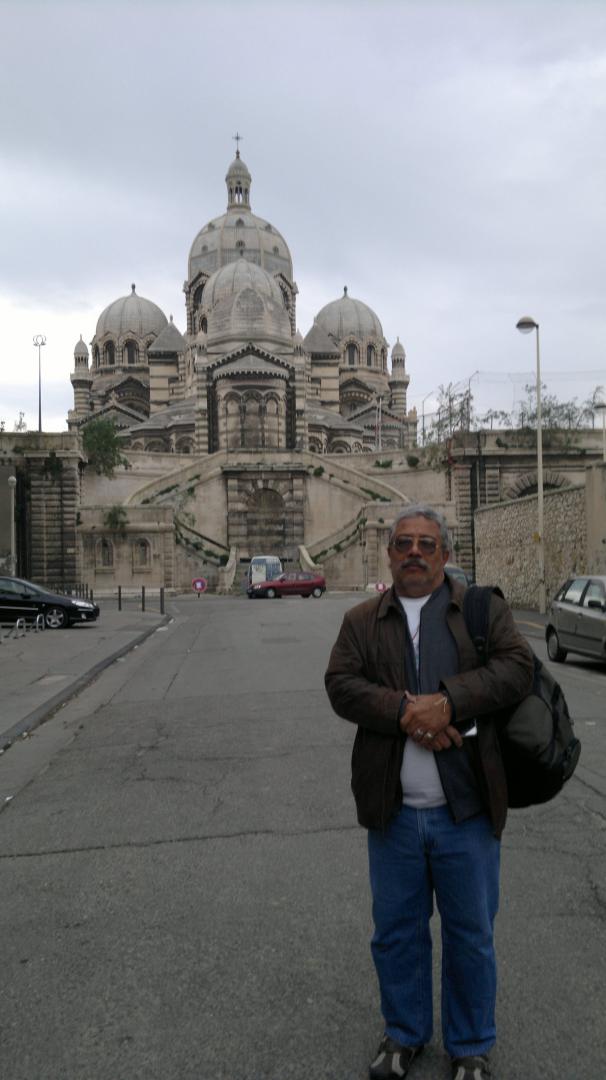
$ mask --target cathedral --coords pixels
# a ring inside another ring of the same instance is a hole
[[[77,433],[90,419],[110,418],[119,430],[124,447],[133,451],[207,455],[222,451],[309,451],[320,454],[358,454],[385,449],[405,450],[416,445],[417,411],[407,411],[408,376],[404,349],[398,339],[391,351],[391,371],[388,364],[388,346],[379,317],[366,303],[350,296],[347,289],[319,311],[305,337],[297,330],[296,305],[298,292],[291,255],[283,236],[272,224],[251,211],[252,177],[238,150],[226,174],[227,210],[204,225],[192,242],[184,285],[186,326],[183,334],[155,303],[138,295],[134,283],[129,294],[110,303],[99,316],[90,352],[82,337],[75,347],[73,375],[74,407],[68,414],[68,429]]]

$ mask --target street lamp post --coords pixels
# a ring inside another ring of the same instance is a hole
[[[16,549],[15,526],[15,491],[17,480],[15,476],[12,475],[8,477],[8,482],[10,494],[10,573],[13,578],[16,574]]]
[[[606,400],[605,402],[596,403],[594,407],[596,411],[601,412],[602,418],[602,436],[603,458],[604,463],[606,463]]]
[[[422,400],[422,442],[423,448],[425,445],[425,411],[424,409],[425,401],[434,394],[435,390],[431,390]]]
[[[33,341],[34,347],[37,347],[38,351],[38,371],[39,377],[38,381],[39,385],[38,404],[39,408],[38,409],[39,416],[38,423],[38,430],[40,434],[42,432],[41,411],[41,348],[46,345],[46,340],[45,336],[41,334],[34,335]]]
[[[542,430],[541,401],[540,347],[539,340],[539,325],[531,316],[524,316],[518,320],[516,326],[519,331],[526,334],[536,330],[536,386],[537,408],[537,437],[538,533],[539,593],[539,610],[541,614],[545,613],[546,607],[545,563],[544,548],[544,502],[543,479]]]

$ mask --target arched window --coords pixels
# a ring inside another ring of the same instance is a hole
[[[356,345],[352,343],[347,345],[347,361],[350,366],[355,366],[358,362],[358,349]]]
[[[200,306],[204,289],[204,283],[195,290],[193,300],[194,308],[198,308]]]
[[[150,547],[149,542],[145,539],[137,539],[133,545],[133,569],[140,569],[150,566]]]
[[[238,250],[242,250],[245,248],[245,244],[243,240],[237,240],[235,245]]]
[[[138,363],[138,347],[135,341],[129,340],[125,343],[125,347],[127,362],[129,365]]]
[[[113,366],[115,362],[115,347],[113,341],[107,341],[104,346],[104,362],[106,365]]]
[[[207,319],[204,315],[201,320],[200,327],[201,331],[205,333],[207,332],[208,325],[207,324]]]
[[[381,351],[381,360],[382,370],[385,371],[386,369],[386,351],[384,347]]]
[[[95,345],[93,351],[93,363],[94,367],[99,367],[100,356],[99,349],[97,345]]]
[[[375,347],[370,343],[367,347],[367,366],[370,367],[374,366],[375,362]]]

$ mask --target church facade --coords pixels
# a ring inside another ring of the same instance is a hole
[[[197,234],[190,248],[184,291],[186,325],[182,334],[155,303],[138,295],[134,284],[129,294],[111,303],[99,316],[90,352],[82,339],[75,345],[73,374],[74,406],[68,417],[68,429],[78,431],[92,419],[108,417],[120,428],[125,447],[137,451],[204,455],[226,450],[294,451],[307,450],[318,453],[361,454],[381,447],[404,450],[416,444],[417,412],[407,410],[408,377],[404,350],[398,339],[391,352],[391,371],[388,365],[389,346],[377,314],[366,304],[347,293],[323,306],[305,337],[297,330],[296,307],[298,291],[290,251],[279,230],[251,210],[252,177],[238,150],[225,178],[227,193],[227,212],[210,220]]]

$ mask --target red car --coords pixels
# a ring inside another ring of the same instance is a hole
[[[322,575],[304,571],[293,571],[283,573],[275,579],[259,582],[248,587],[247,592],[249,598],[272,598],[293,595],[321,597],[326,589],[326,581]]]

